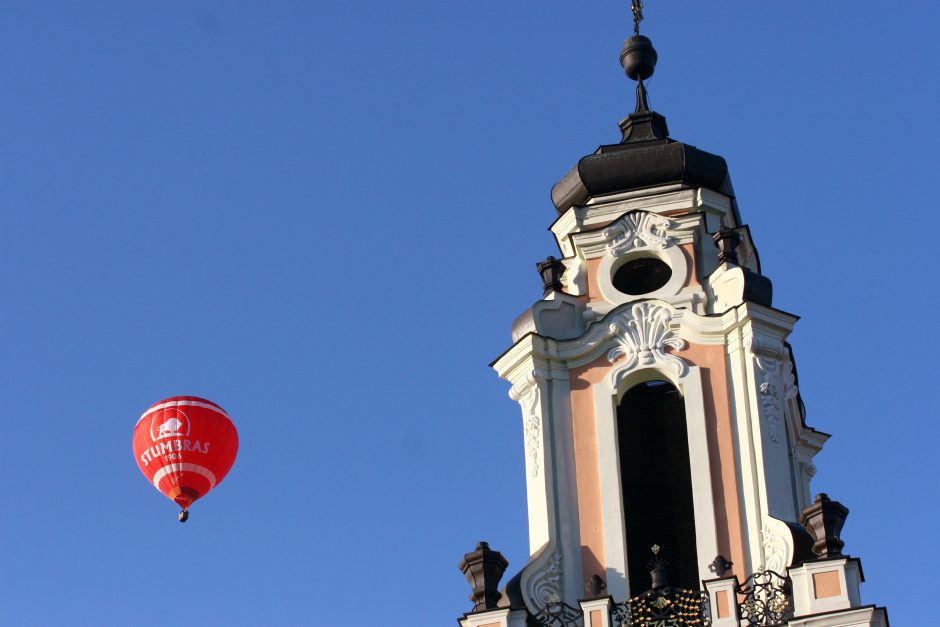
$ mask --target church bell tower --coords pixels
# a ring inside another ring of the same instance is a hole
[[[739,211],[724,158],[670,138],[665,118],[649,108],[644,82],[653,74],[658,56],[650,39],[638,33],[643,3],[634,0],[634,35],[626,41],[620,59],[627,76],[636,82],[636,110],[619,123],[622,139],[582,158],[551,190],[557,216],[551,227],[561,254],[538,264],[545,295],[512,323],[512,346],[491,364],[522,409],[531,559],[499,590],[506,559],[482,542],[459,565],[473,587],[474,609],[459,620],[462,627],[681,625],[888,625],[885,609],[860,604],[860,560],[843,554],[839,534],[849,510],[824,495],[812,496],[813,459],[829,436],[807,425],[789,336],[798,317],[773,307],[771,281],[763,274],[754,240]]]

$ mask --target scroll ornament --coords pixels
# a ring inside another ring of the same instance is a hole
[[[607,240],[607,250],[613,257],[619,257],[633,249],[645,246],[652,246],[661,249],[667,248],[674,241],[667,234],[672,225],[672,221],[658,215],[640,211],[636,211],[626,215],[616,223],[603,231],[603,235]]]
[[[667,307],[649,301],[633,304],[629,311],[617,315],[609,326],[609,331],[614,337],[617,345],[608,352],[607,359],[612,363],[625,356],[626,360],[617,371],[617,379],[640,366],[649,366],[660,364],[672,370],[676,376],[681,377],[688,371],[688,364],[681,358],[666,352],[667,348],[682,350],[687,344],[671,329],[672,311]]]

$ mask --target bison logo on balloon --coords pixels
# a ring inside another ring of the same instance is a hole
[[[181,437],[187,437],[190,432],[190,422],[186,414],[176,407],[170,407],[160,411],[156,412],[151,422],[150,431],[152,440],[155,441],[166,438]]]

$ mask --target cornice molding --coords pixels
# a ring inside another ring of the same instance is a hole
[[[727,345],[729,351],[738,350],[743,345],[730,343],[729,339],[736,330],[744,337],[744,349],[750,351],[753,345],[765,362],[774,354],[778,360],[786,353],[782,343],[799,317],[783,311],[746,302],[720,315],[700,315],[688,309],[679,308],[661,300],[641,300],[614,307],[599,320],[589,325],[585,333],[574,339],[557,340],[532,333],[526,334],[491,364],[500,376],[514,384],[531,369],[538,369],[547,378],[567,378],[567,369],[589,363],[601,357],[613,347],[613,339],[618,332],[610,327],[623,315],[632,317],[631,309],[637,305],[654,304],[667,310],[670,317],[669,328],[676,337],[689,343],[708,345]]]
[[[586,205],[569,208],[549,227],[565,256],[573,255],[573,246],[570,238],[576,233],[609,224],[625,213],[640,210],[655,214],[686,213],[706,216],[710,232],[717,231],[722,223],[733,226],[732,201],[730,197],[706,188],[696,188],[681,184],[671,184],[657,187],[594,198]]]
[[[571,255],[581,259],[591,259],[601,257],[616,259],[636,249],[665,250],[676,244],[694,242],[704,216],[696,213],[672,217],[667,217],[640,209],[634,209],[617,216],[609,224],[571,234]]]
[[[725,343],[728,327],[739,323],[735,318],[698,315],[689,310],[676,308],[663,301],[655,300],[646,300],[625,304],[614,308],[600,320],[590,325],[584,334],[576,338],[565,340],[556,340],[531,333],[524,336],[491,364],[501,377],[515,384],[524,376],[523,368],[538,367],[547,378],[567,377],[567,369],[594,361],[613,348],[612,341],[629,319],[634,317],[634,307],[644,312],[649,308],[660,308],[668,313],[670,331],[676,337],[690,342],[721,345]]]

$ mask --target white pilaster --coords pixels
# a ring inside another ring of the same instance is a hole
[[[580,601],[580,605],[583,613],[584,627],[611,627],[610,615],[613,603],[612,598],[608,596],[600,599],[584,600]]]
[[[737,616],[737,600],[735,589],[738,584],[737,578],[731,577],[705,581],[704,586],[709,598],[709,604],[712,627],[739,627]]]

